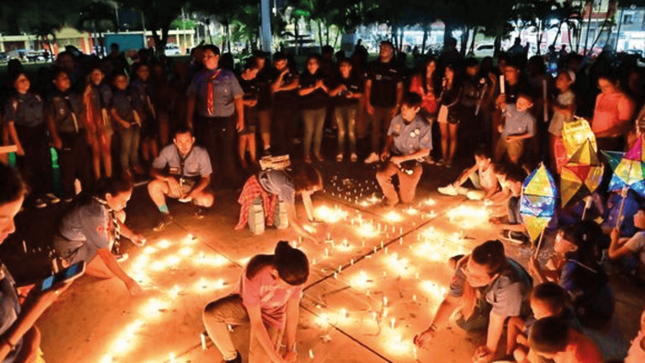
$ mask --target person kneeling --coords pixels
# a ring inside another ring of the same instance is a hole
[[[475,152],[475,165],[467,169],[459,176],[455,182],[444,187],[438,188],[439,193],[451,196],[464,195],[471,200],[489,200],[499,189],[499,185],[496,174],[493,169],[492,158],[487,149],[480,149]],[[469,179],[475,188],[471,189],[461,186]]]
[[[212,171],[210,159],[206,149],[194,145],[195,139],[190,129],[186,127],[180,127],[175,132],[173,144],[165,147],[154,161],[152,167],[151,174],[155,179],[148,184],[148,191],[151,198],[161,213],[160,217],[154,228],[155,231],[160,231],[173,220],[166,203],[166,197],[177,199],[183,202],[191,202],[198,207],[195,213],[196,217],[200,219],[204,217],[204,209],[212,206],[214,202],[214,196],[209,189]]]
[[[228,325],[242,325],[250,322],[251,330],[249,353],[249,363],[286,362],[293,362],[297,360],[296,345],[296,333],[299,316],[299,307],[303,286],[309,276],[309,261],[303,252],[290,246],[288,242],[282,240],[276,246],[274,255],[256,255],[249,262],[240,279],[239,290],[228,296],[207,304],[203,313],[203,320],[209,336],[221,353],[225,362],[241,363],[242,360],[233,343],[229,334]],[[286,335],[286,350],[281,354],[279,349],[283,334]]]
[[[376,177],[385,197],[385,206],[394,206],[400,202],[411,203],[414,199],[416,188],[422,173],[422,167],[418,160],[428,156],[432,148],[432,140],[431,129],[427,122],[418,115],[422,101],[421,96],[415,93],[407,93],[402,100],[401,113],[393,118],[389,129],[386,144],[380,158],[385,164],[377,173]],[[399,180],[399,192],[396,191],[391,179],[396,175]]]

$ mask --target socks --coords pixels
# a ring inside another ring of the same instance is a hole
[[[163,205],[158,207],[159,211],[164,214],[168,214],[169,212],[169,210],[167,204],[163,204]]]

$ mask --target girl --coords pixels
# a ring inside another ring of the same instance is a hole
[[[44,120],[44,103],[39,95],[30,92],[30,81],[25,73],[21,71],[14,76],[12,84],[14,89],[14,93],[5,106],[4,122],[6,126],[7,137],[17,148],[18,164],[21,171],[27,178],[34,200],[31,201],[36,208],[43,208],[47,205],[43,199],[47,196],[53,202],[59,200],[50,193],[51,187],[51,179],[47,180],[43,172],[46,167],[46,161],[48,157],[48,147],[49,141],[46,135],[46,126]]]
[[[339,74],[336,81],[338,87],[330,92],[330,96],[334,97],[335,109],[335,114],[338,127],[338,152],[336,158],[337,163],[343,161],[345,149],[345,136],[349,142],[350,161],[355,163],[358,159],[356,152],[356,118],[359,101],[363,95],[363,83],[360,79],[353,71],[351,60],[347,59],[340,60],[339,70]]]
[[[128,180],[105,179],[100,181],[97,189],[92,195],[87,197],[63,217],[59,226],[58,235],[54,237],[54,248],[66,267],[81,261],[86,261],[86,274],[97,278],[108,279],[115,276],[124,282],[130,294],[134,296],[140,294],[142,290],[138,283],[124,272],[116,258],[126,255],[116,256],[111,252],[118,249],[121,237],[126,237],[139,246],[146,242],[142,235],[135,233],[125,226],[125,214],[124,209],[132,194],[133,186]]]
[[[49,306],[68,288],[70,284],[54,287],[42,293],[39,289],[32,289],[22,305],[19,301],[14,280],[4,264],[0,264],[0,308],[2,312],[0,316],[0,361],[4,363],[35,362],[40,354],[40,332],[34,324]],[[0,162],[0,245],[15,229],[14,218],[20,210],[27,192],[26,186],[16,172]]]
[[[150,83],[149,77],[150,73],[149,66],[144,63],[140,63],[135,70],[135,78],[131,83],[129,87],[129,93],[138,116],[140,117],[141,131],[141,146],[143,158],[147,162],[152,160],[158,156],[158,144],[157,139],[159,135],[159,127],[154,106],[151,100],[154,94],[154,90]]]
[[[320,56],[316,55],[310,55],[307,59],[307,69],[300,77],[299,91],[300,101],[305,130],[304,135],[304,155],[306,163],[311,163],[312,139],[313,141],[313,155],[319,162],[324,160],[320,152],[323,133],[323,128],[326,115],[326,110],[329,90],[325,84],[324,74],[320,68]]]
[[[255,61],[251,61],[249,65],[239,77],[239,81],[240,85],[244,91],[244,107],[245,129],[239,133],[238,140],[238,149],[240,161],[243,169],[247,170],[248,166],[246,160],[246,152],[249,152],[250,161],[253,165],[257,165],[256,154],[256,128],[259,122],[259,116],[257,108],[259,94],[260,90],[257,76],[259,69]]]
[[[132,172],[139,174],[143,174],[143,170],[139,163],[139,149],[141,128],[142,124],[131,97],[127,92],[128,80],[126,74],[120,73],[115,76],[113,83],[116,89],[110,110],[110,114],[117,124],[117,129],[121,137],[121,147],[120,158],[123,175],[129,178],[133,176]]]
[[[553,116],[548,130],[550,134],[552,158],[552,167],[559,175],[563,165],[567,163],[567,156],[562,137],[562,131],[564,123],[571,122],[575,112],[576,104],[575,95],[571,88],[575,81],[575,74],[571,71],[560,71],[556,79],[556,87],[559,93],[555,103],[552,104],[553,112]]]
[[[95,66],[90,72],[84,94],[84,108],[88,125],[88,138],[92,151],[93,168],[96,180],[100,179],[101,175],[101,162],[102,160],[106,177],[112,177],[112,171],[111,141],[113,133],[112,121],[108,113],[108,108],[112,101],[112,91],[108,84],[104,83],[104,74],[99,66]]]
[[[209,336],[223,356],[225,362],[242,363],[242,358],[235,348],[228,331],[227,325],[239,325],[250,323],[251,329],[249,352],[249,363],[284,362],[293,362],[297,360],[296,345],[296,333],[299,315],[299,307],[303,286],[309,276],[309,261],[302,251],[292,248],[287,241],[282,241],[277,244],[273,255],[256,255],[249,262],[241,278],[238,290],[229,296],[210,303],[205,308],[203,314],[204,323]],[[286,348],[284,352],[280,352],[283,335],[286,336]]]
[[[445,162],[447,168],[451,168],[457,147],[457,134],[460,121],[459,113],[457,109],[461,95],[461,85],[456,76],[457,68],[453,65],[447,65],[445,71],[442,87],[442,92],[439,98],[439,103],[440,107],[437,120],[438,120],[440,127],[442,139],[441,143],[442,149],[442,157],[436,165],[442,166]]]
[[[634,112],[634,103],[619,87],[619,82],[614,76],[608,75],[601,75],[598,80],[598,86],[602,92],[597,97],[591,126],[597,140],[598,149],[602,150],[617,151],[621,151],[623,143],[623,136],[626,135],[630,127],[630,122]]]
[[[423,98],[421,114],[429,123],[433,127],[438,111],[438,104],[437,97],[441,87],[438,81],[437,63],[435,57],[429,57],[424,63],[420,73],[413,77],[410,86],[410,91],[419,94]],[[434,160],[430,155],[429,162],[434,165]]]

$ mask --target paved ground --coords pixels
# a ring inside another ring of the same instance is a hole
[[[370,198],[378,192],[373,180],[374,170],[365,166],[327,162],[321,166],[327,180],[325,191],[315,196],[314,205],[327,207],[328,226],[319,226],[319,234],[325,242],[317,246],[308,241],[301,244],[291,230],[268,229],[263,236],[252,236],[249,231],[233,232],[239,209],[234,191],[220,193],[216,207],[201,222],[193,219],[190,206],[172,203],[170,207],[177,220],[161,234],[150,231],[156,213],[143,188],[138,188],[128,208],[128,224],[144,233],[149,241],[145,248],[126,246],[130,258],[124,265],[147,288],[144,296],[130,299],[123,284],[117,280],[80,279],[38,322],[43,334],[43,350],[48,363],[86,362],[218,362],[221,356],[208,340],[205,352],[199,339],[202,332],[201,310],[208,301],[224,296],[234,287],[247,260],[257,253],[270,253],[278,240],[286,239],[300,246],[309,256],[312,271],[303,297],[298,335],[299,362],[414,362],[469,362],[475,346],[483,341],[482,336],[466,334],[458,328],[448,329],[434,341],[431,350],[415,352],[411,343],[412,336],[427,325],[449,282],[451,272],[444,262],[451,255],[467,252],[480,243],[496,236],[496,231],[486,223],[489,211],[481,204],[438,195],[435,188],[454,178],[460,168],[449,170],[426,166],[416,204],[386,211],[370,205]],[[636,334],[639,314],[645,304],[643,292],[618,277],[614,283],[617,299],[616,335],[629,339]],[[234,328],[234,340],[245,356],[248,327]],[[524,263],[532,251],[530,247],[508,246],[508,253]],[[547,257],[551,242],[549,238],[540,257]],[[45,220],[44,214],[20,222],[32,225],[33,218]],[[19,249],[11,258],[25,257]],[[44,222],[40,233],[49,229]]]

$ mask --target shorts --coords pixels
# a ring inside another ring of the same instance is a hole
[[[57,254],[68,266],[83,261],[88,265],[97,255],[97,251],[96,247],[85,241],[71,241],[59,235],[54,236],[53,245]]]
[[[198,180],[194,178],[181,178],[181,180],[179,180],[176,176],[175,178],[180,182],[181,192],[184,196],[185,195],[189,193],[194,187],[197,183]],[[168,194],[167,195],[169,198],[178,199],[182,197],[182,195],[177,195],[174,190],[173,190],[169,188]]]

